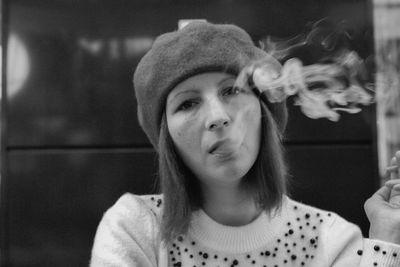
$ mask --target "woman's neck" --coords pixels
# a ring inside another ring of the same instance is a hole
[[[203,188],[204,200],[203,209],[210,217],[220,224],[232,226],[240,226],[248,224],[258,217],[261,212],[250,193],[240,188],[240,186],[234,186],[230,187],[224,186],[219,187],[215,186]]]

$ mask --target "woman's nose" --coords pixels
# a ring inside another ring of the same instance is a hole
[[[212,101],[208,107],[207,117],[206,122],[206,128],[211,131],[215,131],[215,130],[229,126],[231,122],[231,120],[223,104],[218,101]]]

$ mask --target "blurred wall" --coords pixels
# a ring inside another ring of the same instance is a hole
[[[9,0],[3,2],[3,47],[8,39],[9,46],[7,56],[12,59],[4,70],[7,75],[6,92],[1,100],[3,116],[1,199],[1,266],[87,266],[96,227],[104,211],[109,207],[125,192],[144,194],[154,192],[156,177],[156,156],[138,125],[132,79],[133,70],[138,61],[149,48],[154,38],[161,33],[176,29],[179,19],[202,18],[214,22],[234,23],[246,29],[256,41],[267,35],[290,37],[301,32],[306,24],[328,16],[338,22],[346,19],[356,32],[351,46],[365,59],[373,51],[371,11],[367,1],[278,1],[243,0],[199,1],[117,0],[111,1],[89,0]],[[324,119],[312,120],[306,117],[290,102],[290,118],[285,141],[292,182],[292,194],[295,199],[336,212],[360,226],[367,234],[368,224],[361,206],[377,187],[374,106],[356,115],[343,115],[338,123],[334,123]],[[313,54],[302,53],[305,61]]]

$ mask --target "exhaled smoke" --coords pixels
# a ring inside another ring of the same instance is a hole
[[[313,25],[308,35],[300,35],[287,41],[275,43],[268,37],[261,47],[280,61],[285,61],[281,69],[274,68],[269,58],[255,62],[243,69],[237,80],[238,86],[249,80],[262,92],[266,95],[270,102],[281,102],[292,96],[295,98],[294,104],[299,106],[304,114],[312,119],[326,118],[332,121],[338,121],[340,117],[338,111],[350,113],[356,113],[361,111],[360,105],[370,105],[373,101],[373,93],[372,86],[367,84],[360,79],[366,72],[363,60],[355,52],[343,47],[344,37],[351,38],[349,34],[338,27],[333,31],[324,25],[325,21],[319,21]],[[317,63],[305,65],[299,58],[289,56],[295,50],[306,46],[311,46],[321,59]]]

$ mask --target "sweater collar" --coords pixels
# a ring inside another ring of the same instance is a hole
[[[216,250],[228,253],[244,253],[261,247],[273,240],[276,235],[276,230],[282,226],[283,218],[282,216],[285,215],[287,207],[287,199],[285,196],[282,201],[282,207],[278,210],[274,209],[270,213],[263,211],[257,218],[247,225],[239,226],[229,226],[223,225],[217,222],[210,217],[201,209],[193,213],[191,223],[189,230],[190,235],[204,245],[213,249]]]

